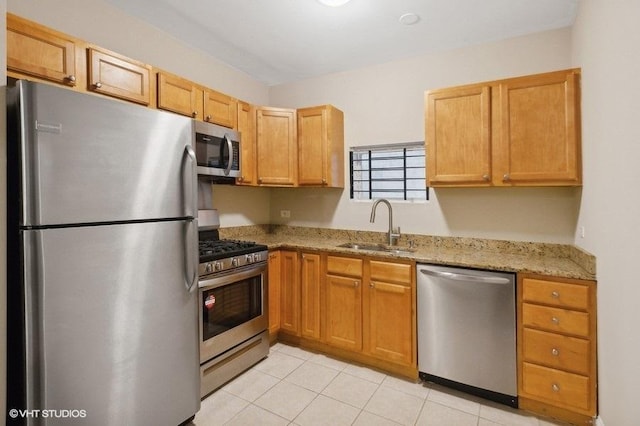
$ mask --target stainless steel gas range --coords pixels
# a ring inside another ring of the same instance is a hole
[[[199,237],[200,253],[199,276],[199,317],[201,389],[201,398],[209,394],[268,355],[269,348],[268,327],[267,247],[253,242],[230,240],[220,240],[219,235],[219,222],[215,209],[199,213]]]

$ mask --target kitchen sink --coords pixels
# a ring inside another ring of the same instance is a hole
[[[412,249],[403,247],[388,246],[383,244],[369,243],[365,243],[349,242],[338,245],[338,247],[343,248],[348,248],[356,250],[363,250],[385,252],[385,253],[402,254],[412,253],[416,250]]]

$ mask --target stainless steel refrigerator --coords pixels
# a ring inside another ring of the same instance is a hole
[[[7,91],[8,219],[8,356],[7,423],[43,425],[75,424],[106,425],[178,425],[193,416],[200,408],[197,306],[197,187],[196,164],[192,146],[192,119],[104,98],[42,84],[20,81]]]

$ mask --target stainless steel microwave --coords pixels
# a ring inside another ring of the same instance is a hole
[[[225,177],[234,178],[240,176],[240,134],[236,131],[215,124],[198,121],[194,121],[195,143],[195,149],[197,164],[197,174],[215,177]]]

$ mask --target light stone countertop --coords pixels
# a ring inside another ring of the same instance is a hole
[[[523,273],[524,272],[568,278],[595,280],[595,257],[574,246],[569,245],[490,240],[469,238],[437,237],[418,235],[404,235],[400,241],[398,249],[408,250],[409,241],[413,240],[415,247],[409,252],[396,253],[337,247],[341,244],[350,242],[371,243],[379,244],[384,242],[387,233],[295,227],[265,225],[220,229],[221,238],[231,238],[254,241],[268,246],[270,250],[283,249],[319,251],[340,255],[358,255],[390,259],[407,260],[424,263]]]

